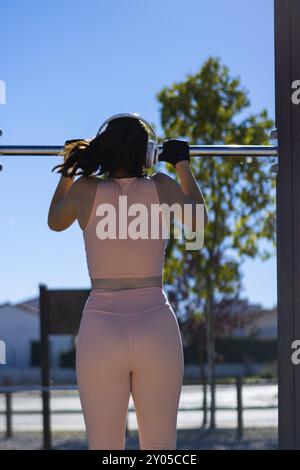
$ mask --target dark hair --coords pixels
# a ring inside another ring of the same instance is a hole
[[[82,139],[78,139],[74,141],[66,141],[63,153],[65,157],[64,163],[55,166],[52,171],[59,168],[58,172],[65,176],[101,174],[107,173],[109,177],[115,169],[123,168],[130,176],[143,176],[146,157],[146,153],[148,138],[148,133],[147,128],[143,122],[135,118],[121,117],[113,120],[108,123],[106,129],[97,136],[90,140]]]

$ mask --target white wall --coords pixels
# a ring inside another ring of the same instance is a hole
[[[0,371],[2,367],[17,368],[26,368],[31,367],[31,341],[40,341],[40,335],[39,316],[28,312],[12,305],[6,305],[0,308],[0,340],[4,341],[6,346],[6,365],[0,365]],[[60,353],[62,350],[69,349],[71,342],[71,336],[64,335],[62,336],[53,336],[50,338],[51,348],[51,364],[58,367]]]

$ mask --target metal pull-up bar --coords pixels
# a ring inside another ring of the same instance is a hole
[[[232,145],[189,145],[190,151],[189,155],[193,157],[208,156],[228,156],[232,157],[247,156],[278,156],[277,146],[273,145]],[[26,145],[20,145],[16,146],[0,146],[0,155],[7,156],[54,156],[61,155],[64,148],[64,146],[50,146],[32,145],[34,146]],[[271,131],[270,135],[271,139],[277,139],[277,130],[276,128]],[[163,144],[159,144],[159,151],[163,150]],[[0,128],[0,136],[2,135],[2,131]]]
[[[228,156],[232,157],[245,156],[277,156],[277,147],[272,145],[190,145],[190,156],[196,157],[205,156]],[[27,146],[22,145],[18,146],[0,146],[0,155],[7,156],[53,156],[60,155],[64,147],[62,146],[43,146],[39,145],[33,146]],[[162,150],[163,146],[159,144],[159,149]]]

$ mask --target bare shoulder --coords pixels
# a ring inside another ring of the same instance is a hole
[[[97,186],[101,180],[99,177],[93,176],[83,176],[83,175],[76,179],[71,187],[69,192],[72,192],[71,197],[74,205],[76,209],[77,216],[79,224],[82,229],[86,226],[94,199],[96,191]]]
[[[77,179],[75,180],[70,189],[70,190],[74,196],[75,197],[82,197],[82,194],[87,192],[88,191],[93,191],[93,188],[98,184],[99,184],[100,179],[98,177],[94,176],[86,176],[82,175]]]
[[[174,179],[167,174],[158,172],[152,176],[154,181],[155,181],[157,190],[159,197],[161,203],[166,203],[171,204],[175,203],[184,204],[193,204],[193,200],[183,192],[181,185]]]
[[[156,172],[158,173],[155,173],[151,176],[157,185],[170,187],[178,185],[178,183],[171,177],[168,174],[160,172]]]
[[[152,175],[153,180],[155,183],[160,203],[166,203],[171,204],[176,201],[180,197],[181,189],[178,183],[171,177],[165,173],[158,172]]]
[[[94,176],[95,175],[87,176],[82,175],[74,181],[73,186],[78,188],[82,187],[93,186],[99,182],[100,181],[100,177]]]
[[[171,191],[172,193],[176,192],[181,191],[181,188],[177,181],[166,173],[158,172],[154,174],[153,173],[152,177],[156,184],[156,187],[161,190],[167,192]]]

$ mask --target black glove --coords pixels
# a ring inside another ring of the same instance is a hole
[[[175,139],[170,139],[163,142],[163,150],[159,156],[159,161],[164,161],[170,163],[175,167],[178,162],[186,160],[190,162],[189,150],[189,146],[187,141]]]

